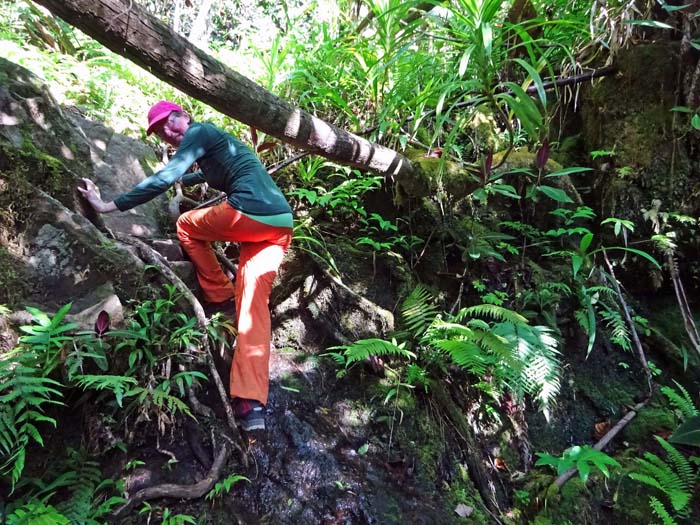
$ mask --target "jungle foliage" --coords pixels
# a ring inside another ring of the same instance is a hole
[[[412,148],[436,162],[431,173],[440,191],[423,199],[410,199],[376,176],[308,156],[277,175],[295,210],[295,243],[324,270],[341,279],[344,269],[330,247],[337,238],[348,238],[373,261],[398,260],[412,275],[399,300],[400,323],[395,332],[328,348],[326,355],[346,378],[370,359],[381,359],[386,377],[376,411],[388,410],[393,426],[410,400],[427,400],[435,384],[468,385],[469,415],[481,440],[497,440],[502,428],[527,443],[519,422],[541,416],[555,422],[560,398],[577,380],[575,366],[602,355],[629,376],[639,398],[662,407],[678,424],[670,433],[646,444],[617,445],[606,453],[583,441],[591,436],[571,436],[571,446],[516,458],[507,481],[508,509],[499,517],[503,523],[556,523],[542,503],[553,490],[534,491],[530,482],[550,473],[530,466],[550,466],[559,476],[574,468],[583,484],[603,478],[637,483],[651,515],[665,524],[697,521],[699,429],[696,386],[691,371],[699,363],[700,345],[689,295],[700,287],[698,261],[679,264],[683,251],[697,234],[698,218],[650,202],[644,212],[610,217],[590,189],[600,169],[599,158],[614,158],[614,150],[571,152],[565,117],[580,87],[557,87],[557,79],[613,63],[617,52],[632,40],[681,32],[692,47],[697,14],[688,7],[659,3],[477,0],[420,3],[391,0],[356,2],[284,2],[279,9],[267,2],[201,2],[147,0],[142,3],[177,30],[192,36],[204,5],[209,9],[197,40],[211,52],[283,98],[332,123],[400,151]],[[60,425],[49,409],[77,392],[88,393],[113,425],[149,425],[162,434],[179,420],[192,417],[184,392],[207,378],[194,368],[190,349],[204,337],[222,340],[227,325],[214,322],[206,334],[176,306],[180,297],[169,287],[159,296],[132,306],[127,328],[81,333],[64,320],[70,304],[52,316],[35,309],[18,347],[0,357],[0,454],[2,481],[17,498],[8,507],[7,523],[102,523],[122,501],[120,484],[103,474],[87,450],[70,450],[43,480],[25,476],[27,451]],[[151,102],[165,97],[180,103],[198,120],[210,120],[247,138],[270,166],[294,153],[164,85],[28,1],[5,2],[0,20],[3,55],[44,76],[61,102],[77,105],[122,133],[144,138],[141,120]],[[652,325],[627,276],[670,280],[685,323],[680,340]],[[452,195],[442,182],[448,162],[455,163],[477,187],[467,197]],[[682,136],[700,128],[695,101],[680,100],[674,114],[685,120],[673,131]],[[683,364],[677,382],[647,353],[654,344]],[[162,523],[199,523],[195,518],[146,505],[141,512],[157,514]],[[214,501],[244,477],[231,473],[207,496]],[[614,175],[623,182],[632,175],[621,165]],[[391,204],[377,206],[375,196]]]

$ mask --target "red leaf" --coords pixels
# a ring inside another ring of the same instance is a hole
[[[106,311],[102,310],[98,315],[94,328],[95,332],[98,337],[102,337],[110,328],[110,316]]]
[[[439,158],[442,156],[442,152],[443,152],[442,148],[436,147],[438,148],[435,148],[431,151],[424,154],[424,158]]]
[[[265,141],[259,146],[258,146],[256,151],[259,153],[268,150],[272,148],[276,145],[276,143],[271,141]]]
[[[488,181],[488,179],[491,173],[493,162],[493,152],[489,151],[485,158],[483,160],[483,175],[484,181]]]
[[[257,150],[258,138],[257,132],[256,128],[255,128],[251,126],[250,128],[251,136],[251,140],[253,147],[254,150]]]
[[[499,470],[502,471],[508,470],[508,468],[504,460],[500,457],[496,457],[494,460],[495,467]]]
[[[546,164],[549,158],[549,143],[547,139],[545,139],[542,144],[536,155],[536,166],[538,170],[542,170]]]

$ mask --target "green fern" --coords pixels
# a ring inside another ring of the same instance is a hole
[[[424,333],[438,314],[438,308],[433,304],[434,298],[432,295],[424,286],[418,284],[404,301],[401,308],[402,318],[407,328],[414,337]]]
[[[673,517],[666,508],[664,504],[654,496],[651,496],[649,500],[649,504],[653,511],[656,516],[662,519],[662,525],[678,525],[677,521]]]
[[[674,447],[661,437],[655,436],[657,440],[667,454],[667,461],[650,452],[645,453],[643,458],[638,458],[637,463],[639,467],[639,471],[631,473],[630,478],[656,488],[667,496],[675,512],[684,517],[689,511],[688,507],[693,491],[697,475],[694,471],[688,459]]]
[[[681,415],[681,420],[689,419],[689,418],[700,415],[700,411],[695,404],[687,390],[680,384],[674,380],[677,390],[667,386],[661,387],[661,391],[669,400],[672,405]]]
[[[416,357],[414,353],[404,348],[405,343],[398,344],[395,340],[391,342],[375,338],[360,340],[348,345],[343,345],[331,347],[328,350],[342,350],[346,367],[356,362],[364,360],[372,356],[383,356],[392,355],[405,358],[410,360]]]
[[[70,525],[102,525],[115,506],[124,503],[124,498],[109,495],[118,491],[120,484],[112,480],[104,478],[97,462],[89,460],[84,451],[78,451],[70,450],[68,461],[65,467],[75,474],[74,482],[68,486],[69,497],[55,506],[69,519]]]
[[[85,389],[102,390],[108,390],[114,393],[118,406],[122,407],[123,398],[131,391],[129,389],[138,382],[135,378],[126,376],[106,375],[77,375],[74,378],[77,385]]]
[[[497,321],[505,321],[516,324],[527,324],[527,319],[526,318],[514,311],[506,308],[490,304],[482,304],[462,309],[456,316],[456,319],[461,320],[470,317],[485,317],[493,319]]]
[[[6,525],[71,525],[69,519],[55,508],[40,501],[32,501],[17,508],[6,516]]]
[[[504,367],[505,372],[512,389],[521,397],[526,393],[532,396],[547,419],[549,419],[549,411],[560,389],[562,372],[559,360],[558,340],[553,336],[553,332],[549,327],[507,323],[500,323],[494,326],[494,333],[506,339],[512,345],[513,357],[517,364],[513,367]]]
[[[625,320],[624,320],[619,312],[610,308],[602,303],[598,303],[602,305],[602,307],[599,313],[601,317],[606,323],[611,335],[611,341],[619,346],[626,351],[631,351],[631,346],[630,333]]]
[[[247,477],[233,473],[215,484],[215,486],[206,494],[205,499],[208,500],[212,500],[217,497],[225,493],[229,493],[231,489],[234,484],[240,481],[244,481],[251,482]]]
[[[11,482],[14,488],[21,475],[24,468],[26,448],[32,440],[43,446],[43,440],[37,427],[38,423],[48,423],[56,427],[56,420],[41,413],[45,404],[62,404],[56,399],[62,395],[56,387],[63,386],[58,382],[44,376],[45,372],[41,367],[46,362],[31,348],[17,348],[4,355],[0,363],[0,473],[11,475]]]

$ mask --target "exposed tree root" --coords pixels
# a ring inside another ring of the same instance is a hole
[[[120,241],[135,246],[139,249],[142,256],[148,263],[158,268],[163,274],[168,279],[175,285],[192,307],[199,326],[205,333],[208,323],[202,305],[180,278],[174,273],[165,259],[152,248],[142,241],[120,233],[115,236]],[[248,463],[244,445],[236,424],[229,397],[219,374],[216,368],[208,339],[204,337],[202,342],[205,358],[211,377],[215,384],[225,411],[228,424],[234,438],[234,445],[240,453],[243,463],[247,467]],[[189,392],[190,400],[195,397],[193,393]],[[202,410],[200,403],[197,409]]]
[[[113,518],[117,519],[129,512],[134,505],[140,502],[160,498],[196,499],[203,496],[210,491],[221,475],[221,471],[229,456],[230,450],[226,443],[222,442],[210,470],[205,478],[198,482],[190,485],[170,484],[162,484],[140,490],[135,494],[122,506],[117,509],[113,514]]]
[[[444,386],[438,382],[430,389],[433,397],[440,408],[440,412],[450,420],[457,432],[464,441],[466,446],[466,461],[471,478],[488,510],[494,517],[501,512],[500,508],[498,491],[495,481],[485,467],[481,457],[481,450],[471,427],[453,401]]]

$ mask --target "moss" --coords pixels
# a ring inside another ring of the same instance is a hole
[[[600,373],[606,376],[606,380],[601,380],[601,374],[594,375],[584,374],[577,375],[575,381],[576,386],[580,393],[586,396],[595,406],[599,413],[609,415],[615,415],[619,414],[622,407],[635,404],[635,396],[639,391],[634,384],[624,382],[605,372]]]
[[[18,302],[21,298],[26,296],[28,286],[20,271],[16,269],[21,267],[5,247],[0,246],[0,305],[4,305],[13,309],[20,306]]]
[[[407,149],[405,155],[413,164],[415,169],[413,175],[403,177],[398,181],[402,190],[408,195],[414,197],[422,197],[446,194],[459,198],[469,194],[477,185],[470,172],[457,163],[438,158],[425,156],[425,152],[414,149]]]
[[[654,488],[639,482],[633,480],[626,474],[620,476],[618,480],[613,479],[611,485],[616,486],[616,491],[614,505],[612,509],[614,518],[613,522],[619,525],[637,525],[643,523],[647,523],[651,510],[649,506],[649,497],[655,494],[658,498],[658,493]],[[622,457],[618,458],[622,466],[621,472],[629,472],[635,468],[635,458],[632,454],[636,455],[636,452],[630,451],[629,457]]]
[[[627,425],[623,431],[624,439],[632,445],[638,445],[644,447],[648,445],[650,439],[654,434],[675,429],[676,425],[675,417],[671,411],[665,408],[652,406],[646,408],[639,412],[635,418]]]
[[[568,481],[558,490],[552,485],[548,488],[545,507],[539,511],[531,523],[541,525],[593,525],[601,522],[600,509],[593,504],[604,500],[603,490],[606,485],[593,473],[586,484],[577,476]]]

